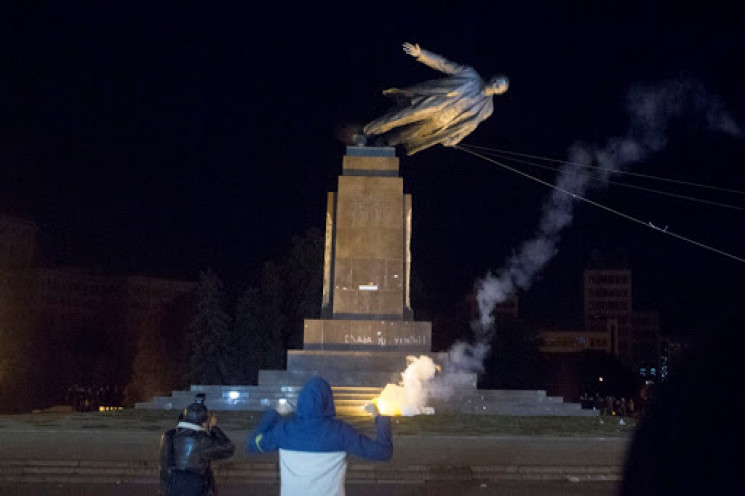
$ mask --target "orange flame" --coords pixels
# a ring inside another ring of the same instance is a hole
[[[424,384],[434,377],[435,373],[440,370],[440,366],[435,364],[430,357],[423,355],[419,357],[407,356],[407,368],[402,374],[402,385],[387,384],[379,396],[372,400],[381,414],[388,416],[407,416],[423,414],[433,414],[435,409],[426,406],[427,394]]]
[[[405,398],[404,388],[395,384],[387,384],[379,396],[372,400],[382,415],[391,416],[401,416]]]

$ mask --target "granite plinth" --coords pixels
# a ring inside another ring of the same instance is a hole
[[[257,386],[227,385],[192,385],[189,391],[175,391],[169,396],[156,396],[150,402],[136,404],[134,408],[143,409],[181,410],[194,401],[195,395],[199,393],[205,395],[205,403],[211,410],[220,411],[260,411],[277,405],[280,399],[286,399],[291,402],[295,402],[302,386],[289,386],[285,385],[279,386],[270,385],[269,387]]]
[[[440,367],[447,367],[448,353],[409,353],[401,351],[353,351],[289,350],[287,354],[287,371],[259,371],[259,384],[303,384],[313,375],[321,375],[333,386],[355,386],[382,387],[390,383],[397,384],[401,382],[401,374],[408,365],[407,357],[427,355]],[[464,379],[465,383],[476,389],[476,374],[460,374]]]
[[[330,226],[333,249],[333,256],[326,261],[330,264],[329,277],[332,285],[330,294],[331,306],[334,316],[348,314],[377,316],[386,315],[402,318],[408,295],[408,275],[405,271],[408,267],[408,253],[405,249],[409,237],[407,220],[411,201],[403,192],[403,180],[398,177],[345,176],[339,176],[338,193],[331,198],[334,202]]]
[[[349,320],[305,319],[304,324],[304,350],[343,350],[376,351],[430,352],[431,348],[431,323],[427,322],[403,320]]]
[[[562,398],[547,396],[544,390],[493,390],[481,391],[474,388],[458,389],[446,397],[431,396],[427,404],[433,407],[436,413],[461,413],[485,415],[532,416],[598,416],[598,411],[583,409],[579,403],[564,403]],[[181,410],[193,401],[195,394],[200,393],[205,394],[205,403],[214,411],[262,411],[269,407],[276,407],[280,399],[284,399],[295,405],[301,386],[295,386],[267,384],[260,386],[241,386],[193,385],[189,391],[174,391],[171,396],[157,396],[147,403],[137,403],[135,407],[139,409]],[[333,392],[338,415],[363,415],[363,406],[380,393],[382,388],[334,386]],[[282,373],[295,378],[301,377],[285,371],[261,371]]]
[[[337,410],[343,414],[359,414],[361,406],[375,396],[388,384],[400,384],[410,356],[429,355],[443,370],[447,370],[447,353],[431,353],[431,323],[414,321],[410,300],[412,196],[404,193],[403,179],[398,177],[399,162],[392,147],[348,147],[339,178],[337,193],[329,193],[325,221],[324,263],[321,319],[305,320],[303,350],[288,350],[286,370],[260,370],[258,386],[192,386],[191,391],[176,391],[170,396],[155,397],[150,403],[138,403],[137,408],[182,408],[191,402],[197,392],[205,393],[208,406],[216,410],[263,410],[283,398],[294,402],[301,386],[314,376],[323,376],[333,386]],[[430,403],[439,412],[514,415],[585,415],[577,404],[564,404],[561,398],[546,397],[545,391],[478,391],[475,373],[439,377],[443,382]]]
[[[399,171],[399,160],[395,155],[393,148],[388,148],[375,150],[374,148],[361,149],[349,148],[347,154],[343,157],[342,166],[343,175],[362,175],[367,176],[371,175],[392,176],[397,176]]]
[[[169,396],[157,396],[148,402],[135,404],[136,409],[181,410],[194,401],[196,393],[205,394],[205,404],[213,411],[263,411],[270,407],[277,407],[282,399],[296,405],[301,386],[237,386],[209,385],[192,385],[190,391],[175,391]],[[342,415],[362,415],[363,407],[375,397],[380,394],[381,388],[362,388],[334,387],[333,393],[337,411]]]

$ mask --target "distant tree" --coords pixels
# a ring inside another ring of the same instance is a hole
[[[275,369],[283,367],[284,355],[284,343],[283,336],[286,320],[282,308],[282,289],[281,278],[278,267],[274,263],[269,262],[264,264],[260,287],[256,288],[250,288],[239,298],[236,310],[236,328],[239,342],[245,358],[243,373],[253,384],[257,379],[258,370],[268,368]]]
[[[43,385],[43,379],[50,373],[44,361],[39,359],[45,347],[38,325],[38,315],[33,306],[32,300],[22,292],[0,294],[0,411],[13,413],[26,411],[46,405],[47,400],[44,396],[45,389],[34,387]],[[9,287],[14,287],[12,283]]]
[[[201,273],[197,291],[197,311],[187,331],[188,355],[189,353],[187,377],[191,384],[226,384],[232,382],[236,367],[235,358],[235,352],[230,325],[230,317],[223,309],[223,284],[213,270],[209,269]]]
[[[165,306],[163,310],[163,316],[160,334],[164,338],[167,354],[165,358],[171,367],[171,376],[173,383],[173,388],[187,386],[186,377],[186,371],[188,364],[188,340],[187,336],[190,325],[196,314],[196,291],[180,294],[176,299]]]
[[[289,256],[281,266],[283,313],[286,317],[283,335],[285,348],[300,348],[302,344],[303,322],[305,318],[316,318],[320,316],[322,297],[324,245],[325,237],[318,229],[309,229],[301,236],[293,237]]]
[[[300,236],[293,238],[290,253],[281,264],[268,262],[264,264],[259,287],[248,288],[239,299],[236,308],[236,323],[237,341],[246,360],[243,365],[243,374],[254,383],[259,369],[276,369],[285,367],[285,349],[302,347],[303,319],[320,316],[324,239],[320,231],[312,229]]]
[[[162,308],[159,314],[158,322],[142,329],[138,338],[132,368],[131,378],[124,391],[124,403],[129,406],[136,402],[150,400],[154,395],[167,393],[185,386],[184,378],[187,366],[187,350],[185,337],[190,320],[193,316],[194,298],[193,294],[184,294]],[[121,371],[115,371],[115,375],[121,374]]]
[[[125,389],[124,396],[124,403],[129,406],[139,401],[146,401],[157,395],[164,395],[173,390],[174,381],[173,370],[173,363],[169,358],[169,351],[166,345],[164,337],[154,329],[148,329],[140,335],[137,341],[137,352],[132,367],[132,379]]]
[[[24,332],[24,326],[17,326],[5,322],[0,324],[0,341],[3,349],[0,358],[0,412],[13,413],[30,410],[36,402],[31,386],[34,375],[33,356],[29,340],[34,336]]]

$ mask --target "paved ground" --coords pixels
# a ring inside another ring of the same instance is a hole
[[[507,496],[614,496],[617,492],[617,483],[585,483],[525,481],[483,483],[469,482],[443,482],[420,484],[347,484],[346,491],[347,496],[488,496],[492,495]],[[103,494],[109,496],[152,496],[157,493],[155,485],[97,484],[26,484],[7,486],[0,485],[0,496],[99,496]],[[219,488],[221,496],[278,496],[280,487],[275,484],[247,484],[236,486],[224,485]]]
[[[347,476],[348,495],[480,495],[493,494],[518,495],[571,494],[593,496],[614,494],[620,479],[628,438],[494,436],[423,436],[394,436],[394,456],[391,462],[373,463],[351,457]],[[42,494],[53,496],[104,494],[109,496],[154,494],[156,488],[159,432],[96,430],[45,430],[0,428],[0,496]],[[214,464],[222,496],[253,494],[278,494],[278,473],[275,454],[248,456],[241,451],[247,432],[227,432],[240,448],[232,459]]]
[[[602,467],[621,466],[629,438],[545,437],[517,436],[461,436],[427,435],[423,436],[395,436],[394,441],[394,458],[390,464],[404,466],[434,465],[455,466],[559,466]],[[157,461],[159,433],[135,431],[90,430],[86,431],[40,430],[19,430],[1,429],[0,434],[0,460],[99,460],[122,461]],[[277,459],[272,455],[249,456],[241,452],[247,432],[227,432],[239,448],[231,460],[244,463],[266,463]]]

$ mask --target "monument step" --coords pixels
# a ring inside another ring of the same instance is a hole
[[[189,391],[184,391],[184,393],[192,392],[193,393],[211,393],[236,391],[240,392],[247,391],[256,391],[257,389],[261,389],[261,385],[258,386],[254,385],[233,386],[213,385],[191,385]],[[298,393],[302,388],[302,384],[298,385],[285,385],[281,386],[281,392],[293,392]],[[272,390],[276,389],[275,385],[270,387]]]
[[[337,403],[341,401],[369,401],[373,399],[380,394],[371,394],[349,395],[340,395],[335,393],[334,398]]]
[[[337,408],[337,416],[342,417],[367,417],[371,415],[368,412],[364,410],[364,405],[356,407],[349,407]]]
[[[142,409],[151,409],[180,410],[193,402],[196,391],[205,394],[205,403],[211,410],[262,410],[269,406],[275,407],[281,399],[285,399],[296,405],[300,388],[278,387],[243,386],[240,390],[222,386],[192,386],[192,389],[173,391],[170,396],[156,396],[149,402],[136,403],[135,408]],[[343,407],[361,408],[368,403],[375,397],[380,394],[381,388],[363,387],[333,387],[332,391],[335,403]],[[230,392],[237,392],[238,396],[232,397],[228,396]]]
[[[466,397],[470,398],[477,396],[495,400],[499,399],[512,401],[520,399],[537,400],[537,399],[545,401],[548,397],[545,390],[494,390],[478,389],[474,391],[459,389],[452,389],[449,398]],[[558,398],[561,402],[563,399],[559,397],[549,397],[552,398]]]
[[[448,397],[430,397],[428,405],[434,408],[436,413],[457,413],[517,416],[597,416],[597,411],[582,409],[579,403],[564,403],[561,397],[547,396],[544,390],[485,390],[457,389]],[[300,387],[283,385],[267,386],[243,386],[239,388],[228,386],[207,386],[199,385],[184,391],[173,391],[170,396],[156,396],[149,402],[135,404],[137,409],[181,410],[192,402],[197,391],[205,394],[205,402],[210,409],[218,411],[262,411],[269,407],[276,407],[282,398],[296,405]],[[365,416],[364,406],[380,393],[382,388],[366,386],[336,386],[332,388],[338,415],[348,417]]]
[[[336,368],[336,365],[319,365],[319,369],[287,370],[260,370],[259,375],[259,387],[274,387],[282,385],[291,385],[300,387],[313,377],[319,375],[323,377],[334,387],[356,387],[360,386],[382,388],[389,384],[399,384],[402,380],[401,371],[369,371],[365,370]],[[471,392],[476,390],[477,374],[450,374],[449,382],[453,387],[464,391]]]
[[[437,364],[443,367],[447,364],[447,353],[443,352],[437,353],[427,352],[417,353],[393,351],[332,351],[310,350],[287,350],[287,370],[329,370],[334,371],[339,370],[361,372],[386,372],[399,374],[405,370],[408,364],[407,357],[412,356],[418,357],[424,355],[428,356]]]
[[[372,401],[374,397],[359,399],[334,399],[335,406],[338,408],[345,407],[357,407],[366,405]]]
[[[575,403],[533,402],[489,401],[479,397],[468,400],[460,398],[456,401],[451,400],[443,402],[433,398],[427,403],[438,413],[455,413],[501,415],[506,416],[597,416],[597,411],[582,409],[580,405]],[[269,407],[276,407],[279,399],[275,397],[269,398],[254,397],[248,400],[207,399],[206,404],[214,411],[261,411]],[[135,409],[181,410],[192,401],[188,398],[172,398],[162,397],[146,403],[137,403]],[[343,399],[335,400],[338,415],[347,416],[364,415],[364,407],[371,398],[348,400]],[[296,398],[287,398],[291,403],[295,403]]]
[[[361,386],[333,386],[332,389],[336,395],[337,391],[342,393],[347,392],[361,393],[365,392],[374,393],[376,394],[380,392],[381,388],[377,387]]]
[[[303,385],[311,378],[319,375],[323,377],[334,387],[354,387],[360,385],[364,385],[368,387],[383,387],[389,383],[398,383],[401,379],[400,372],[362,372],[339,369],[335,370],[327,369],[319,369],[317,370],[289,370],[285,371],[275,370],[260,370],[259,375],[259,385],[264,387],[286,385]]]

